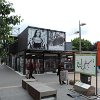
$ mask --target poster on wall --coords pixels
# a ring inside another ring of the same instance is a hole
[[[22,57],[20,57],[20,72],[23,73],[23,69],[24,63],[24,58]]]
[[[31,49],[42,49],[47,50],[47,30],[43,29],[35,28],[29,28],[28,31],[28,47],[26,48]]]
[[[96,54],[75,54],[75,71],[81,73],[89,75],[96,75]]]
[[[64,32],[54,31],[49,31],[48,34],[49,32],[48,43],[48,49],[51,50],[62,50],[63,52],[64,48],[65,38],[65,33]]]
[[[15,66],[15,56],[12,56],[12,67],[14,70]]]

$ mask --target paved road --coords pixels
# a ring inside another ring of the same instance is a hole
[[[28,92],[21,87],[21,83],[22,79],[26,78],[24,77],[26,76],[22,76],[17,73],[9,68],[10,67],[4,66],[1,67],[0,65],[0,100],[34,100],[28,93]],[[42,82],[48,85],[49,86],[53,87],[53,88],[57,89],[57,100],[87,100],[86,98],[82,97],[74,98],[70,98],[72,97],[67,96],[67,93],[71,93],[72,92],[68,90],[72,88],[72,86],[70,85],[60,85],[58,81],[58,76],[56,74],[46,73],[45,74],[37,75],[36,74],[34,75],[36,79],[40,82]],[[70,74],[69,78],[73,78],[73,74]],[[47,99],[50,100],[52,99]]]

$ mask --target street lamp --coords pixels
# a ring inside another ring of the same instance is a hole
[[[79,31],[78,31],[74,33],[79,33],[79,51],[81,54],[81,26],[83,26],[87,24],[85,23],[80,23],[80,19],[79,22]]]

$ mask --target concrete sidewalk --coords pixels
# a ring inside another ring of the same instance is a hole
[[[23,79],[25,79],[25,76],[22,76],[17,73],[6,66],[1,67],[3,68],[0,67],[0,100],[34,100],[28,93],[28,92],[21,87],[22,78]],[[43,74],[38,74],[38,75],[36,74],[34,75],[36,79],[40,82],[47,84],[47,85],[56,89],[57,89],[57,100],[76,100],[74,99],[79,100],[87,100],[87,99],[83,97],[73,98],[68,96],[67,93],[68,93],[72,92],[68,90],[73,88],[72,87],[71,85],[60,85],[58,81],[58,76],[55,74],[45,73]],[[73,79],[74,76],[73,73],[69,73],[69,78],[72,79]]]

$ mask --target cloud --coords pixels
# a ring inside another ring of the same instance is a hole
[[[30,25],[38,27],[53,29],[61,31],[65,31],[66,33],[67,40],[69,41],[75,37],[77,36],[75,35],[69,35],[72,34],[79,29],[79,19],[83,24],[83,22],[86,23],[86,26],[82,26],[82,37],[87,39],[91,41],[91,42],[98,41],[100,36],[99,31],[100,18],[99,11],[100,7],[99,4],[99,0],[8,0],[12,2],[13,2],[16,13],[17,14],[21,15],[24,20],[24,22],[20,25],[24,25],[25,26],[27,23],[27,26]],[[19,26],[22,27],[24,27],[23,26]]]

